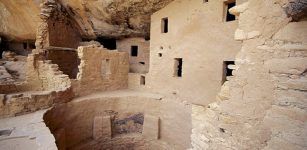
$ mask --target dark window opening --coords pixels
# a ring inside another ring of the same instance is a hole
[[[162,26],[161,24],[162,28],[162,33],[168,33],[168,18],[163,18],[161,22]]]
[[[100,44],[104,45],[102,46],[110,50],[115,50],[117,47],[116,43],[116,39],[109,39],[101,37],[99,37],[96,39]]]
[[[23,45],[23,49],[27,49],[27,43],[24,42]]]
[[[208,2],[208,0],[203,0],[204,3]]]
[[[158,56],[161,57],[162,57],[162,53],[158,53]]]
[[[29,43],[29,48],[31,49],[35,49],[36,47],[34,43]]]
[[[233,61],[224,61],[223,66],[223,74],[222,85],[226,80],[227,82],[227,77],[232,76],[233,76],[233,70],[228,67],[230,65],[235,65],[235,62]]]
[[[131,56],[136,57],[138,56],[138,46],[131,46]]]
[[[182,77],[182,67],[183,63],[182,58],[175,58],[174,74],[174,76],[178,77]]]
[[[145,38],[146,41],[149,41],[150,39],[149,35],[148,37],[147,35]]]
[[[145,62],[139,62],[140,64],[145,65]]]
[[[12,131],[13,130],[0,130],[0,136],[7,136],[11,135]]]
[[[145,85],[145,76],[141,76],[140,80],[140,84],[143,85]]]
[[[229,3],[225,3],[226,13],[227,11],[226,16],[226,22],[233,21],[236,19],[234,15],[230,14],[229,9],[230,9],[236,5],[236,2],[233,2]]]

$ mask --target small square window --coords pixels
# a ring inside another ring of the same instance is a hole
[[[207,0],[203,0],[204,3],[207,3],[209,1]]]
[[[136,57],[138,56],[138,46],[131,46],[131,56]]]
[[[145,65],[145,62],[139,62],[139,64]]]
[[[162,53],[158,53],[158,56],[161,57],[162,57]]]

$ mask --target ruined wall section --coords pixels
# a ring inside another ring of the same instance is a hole
[[[61,70],[64,74],[68,75],[70,79],[76,79],[76,78],[78,71],[78,66],[80,63],[80,59],[78,58],[78,54],[76,49],[60,48],[51,48],[47,50],[46,51],[45,55],[47,60],[51,60],[53,64],[57,64],[59,66],[59,70]]]
[[[61,5],[57,0],[46,0],[42,3],[41,8],[41,12],[40,17],[41,21],[37,31],[36,40],[36,47],[42,49],[40,48],[45,48],[51,46],[60,47],[64,47],[77,48],[78,45],[81,40],[80,28],[78,27],[76,22],[71,18],[66,10],[66,8]]]
[[[79,72],[77,76],[77,79],[72,81],[73,83],[73,88],[76,94],[83,95],[89,94],[89,93],[97,91],[104,91],[111,90],[124,89],[128,87],[128,81],[129,61],[127,53],[122,52],[118,52],[116,49],[111,51],[107,49],[102,47],[98,47],[97,45],[91,45],[89,46],[82,46],[78,48],[78,55],[81,61],[79,67]]]
[[[55,103],[61,103],[69,101],[73,98],[73,94],[71,88],[71,83],[68,75],[64,75],[59,69],[58,65],[52,64],[50,60],[43,60],[42,54],[34,53],[28,56],[27,61],[27,76],[26,81],[22,82],[14,82],[2,84],[0,86],[0,118],[20,115],[37,111],[37,110],[44,109],[51,107]]]
[[[306,149],[306,137],[307,133],[306,122],[307,117],[306,112],[307,99],[306,94],[306,81],[307,57],[306,59],[307,43],[307,22],[303,20],[299,22],[290,22],[291,18],[288,18],[284,8],[288,6],[288,1],[276,0],[269,1],[261,0],[249,0],[249,2],[237,7],[232,11],[239,16],[240,23],[235,35],[235,39],[244,41],[241,49],[236,58],[236,64],[234,74],[234,78],[225,83],[215,103],[208,104],[208,107],[194,106],[192,124],[193,124],[192,137],[192,141],[193,149],[296,149],[301,150]]]

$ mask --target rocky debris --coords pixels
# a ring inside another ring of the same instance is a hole
[[[13,78],[9,72],[8,74],[8,72],[4,66],[0,66],[0,83],[6,82],[10,82],[14,81]]]
[[[289,15],[287,16],[293,17],[291,18],[295,21],[298,21],[303,18],[306,18],[307,16],[307,1],[305,0],[291,0],[287,6],[286,9],[286,13]]]
[[[17,59],[16,57],[15,59],[16,53],[9,51],[4,51],[2,54],[2,58],[3,60],[12,61],[16,61]]]

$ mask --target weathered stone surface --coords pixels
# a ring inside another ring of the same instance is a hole
[[[286,13],[287,11],[288,16],[292,17],[294,21],[297,21],[303,18],[306,18],[307,16],[307,2],[304,0],[290,0],[290,2],[287,6],[286,9]]]
[[[84,37],[93,38],[96,36],[113,37],[138,36],[149,37],[150,21],[150,15],[165,6],[173,0],[158,0],[142,1],[128,0],[124,1],[118,0],[111,0],[107,1],[103,0],[94,1],[90,0],[66,0],[61,2],[63,9],[67,11],[68,15],[75,20],[80,27]],[[53,4],[58,2],[58,0],[52,1],[48,1],[49,7],[42,9],[42,14],[40,11],[40,1],[30,0],[8,1],[4,0],[0,2],[0,18],[1,22],[0,29],[0,34],[8,38],[16,40],[22,40],[35,39],[36,30],[39,25],[38,23],[40,20],[39,15],[46,18],[50,17],[50,12],[53,12],[54,5]]]

